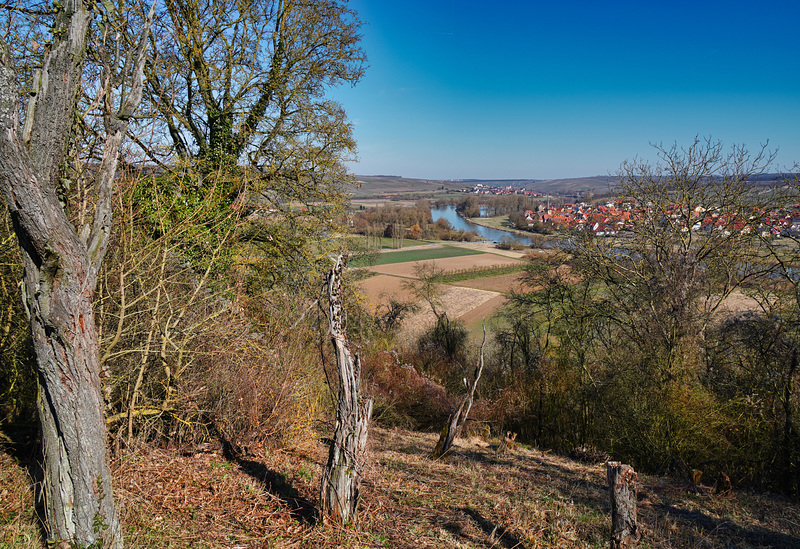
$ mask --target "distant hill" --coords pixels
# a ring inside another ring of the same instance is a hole
[[[590,191],[596,193],[601,193],[608,192],[616,186],[619,180],[617,177],[607,176],[596,176],[592,177],[572,178],[563,179],[545,180],[533,181],[524,185],[523,188],[534,191],[554,195],[572,194]]]
[[[359,180],[360,187],[350,190],[355,198],[363,198],[392,195],[427,194],[433,194],[438,192],[457,191],[464,187],[464,183],[449,181],[443,181],[431,179],[416,179],[390,175],[379,175],[367,176],[357,175],[355,179]]]
[[[603,192],[608,190],[616,178],[602,176],[582,178],[551,180],[517,179],[471,179],[449,180],[423,179],[406,178],[394,175],[356,175],[361,186],[351,191],[355,198],[384,197],[390,195],[433,194],[470,188],[478,184],[486,186],[511,186],[516,188],[557,195],[588,191]]]
[[[563,195],[573,196],[588,192],[598,195],[613,191],[620,180],[614,176],[600,176],[546,180],[524,179],[471,179],[449,180],[423,179],[406,178],[394,175],[375,175],[369,176],[357,175],[356,179],[360,182],[360,187],[352,190],[353,198],[388,197],[395,195],[431,195],[448,192],[454,192],[480,184],[487,186],[508,186],[556,196]],[[783,176],[779,174],[764,174],[753,178],[753,185],[768,185],[781,180]]]

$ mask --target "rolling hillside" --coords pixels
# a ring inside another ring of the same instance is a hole
[[[473,179],[451,180],[417,179],[388,175],[368,176],[356,175],[361,186],[351,191],[355,199],[363,198],[418,195],[431,195],[452,192],[457,192],[465,188],[470,188],[480,183],[486,186],[507,186],[555,195],[572,194],[583,191],[603,192],[608,190],[615,178],[604,176],[568,179],[548,180],[519,179],[507,180],[493,179],[489,180]]]
[[[351,191],[354,198],[359,199],[378,197],[382,198],[418,196],[434,195],[460,191],[461,189],[473,187],[479,183],[485,186],[509,186],[555,196],[564,195],[574,195],[589,191],[597,195],[609,192],[617,185],[618,178],[614,176],[599,176],[546,180],[522,179],[501,180],[497,179],[471,179],[451,180],[415,179],[392,175],[363,176],[357,175],[360,186]],[[762,174],[752,179],[753,185],[769,185],[781,180],[783,176],[779,174]]]

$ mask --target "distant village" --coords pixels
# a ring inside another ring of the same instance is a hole
[[[604,204],[591,204],[581,202],[552,206],[543,204],[534,210],[527,210],[523,213],[530,227],[540,224],[550,226],[555,229],[589,231],[598,236],[614,236],[619,232],[632,229],[635,218],[644,213],[642,209],[630,203],[616,202],[608,202]],[[761,237],[788,235],[800,236],[800,203],[792,207],[770,211],[754,211],[749,219],[735,218],[729,215],[724,215],[698,207],[689,217],[677,205],[669,206],[665,216],[676,222],[687,219],[687,226],[682,230],[703,231],[743,232],[748,233],[756,229]],[[478,184],[460,190],[461,192],[479,195],[494,195],[499,196],[522,195],[534,198],[544,198],[546,194],[507,185]]]
[[[460,192],[465,193],[481,195],[496,195],[500,196],[517,195],[522,195],[532,197],[543,197],[546,195],[541,192],[537,192],[520,188],[516,188],[511,185],[503,186],[477,183],[477,184],[473,186],[460,189]]]
[[[778,209],[770,211],[756,211],[747,219],[699,207],[694,209],[690,214],[676,205],[669,206],[664,214],[665,222],[670,221],[675,224],[684,224],[683,231],[721,231],[728,234],[736,232],[747,234],[755,230],[762,237],[789,235],[800,235],[800,203],[788,209]],[[632,229],[634,220],[646,213],[642,208],[630,203],[618,202],[593,205],[584,203],[566,204],[556,207],[550,207],[543,204],[534,210],[526,210],[524,213],[530,227],[540,222],[561,229],[590,231],[598,236],[614,236],[619,232]]]

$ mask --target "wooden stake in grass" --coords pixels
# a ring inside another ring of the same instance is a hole
[[[484,363],[484,349],[486,338],[485,322],[483,328],[483,341],[480,350],[479,366],[475,370],[472,383],[467,387],[469,391],[465,394],[456,410],[450,415],[446,424],[440,434],[440,437],[431,455],[431,459],[440,459],[448,452],[466,420],[472,404],[477,384],[482,374]]]
[[[610,461],[607,464],[607,473],[612,509],[611,549],[625,549],[637,546],[640,537],[637,522],[637,500],[636,487],[637,475],[632,466]]]
[[[328,461],[322,476],[321,496],[323,516],[343,524],[351,522],[355,517],[361,481],[360,471],[367,438],[368,426],[372,410],[372,399],[362,400],[359,396],[360,364],[357,354],[354,360],[346,342],[345,315],[341,292],[341,275],[344,268],[344,260],[340,254],[328,276],[329,318],[331,337],[335,350],[339,384],[338,402],[334,435],[330,448]]]

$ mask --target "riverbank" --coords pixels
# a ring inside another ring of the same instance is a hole
[[[530,236],[531,233],[519,230],[511,227],[508,221],[508,216],[496,216],[494,217],[484,217],[464,218],[465,220],[477,225],[507,232],[523,236]]]
[[[554,243],[561,238],[557,235],[545,235],[512,228],[509,225],[508,216],[496,216],[494,217],[464,218],[465,220],[477,225],[492,229],[503,231],[521,237],[527,237],[532,243],[542,242],[546,246],[552,247]]]
[[[473,223],[470,219],[463,216],[457,211],[455,206],[451,205],[444,208],[431,208],[432,219],[435,220],[442,218],[449,222],[455,230],[459,230],[470,231],[476,233],[481,237],[496,242],[511,239],[527,246],[532,243],[531,237],[522,233],[515,233],[500,227],[496,227],[483,223]]]

